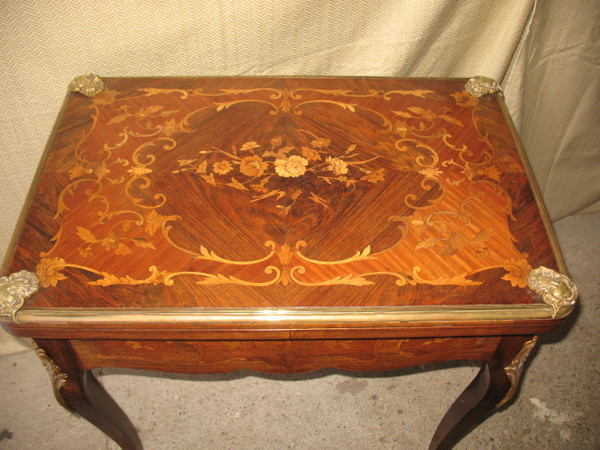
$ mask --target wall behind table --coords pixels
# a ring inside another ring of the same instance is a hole
[[[552,221],[576,213],[600,213],[600,0],[540,0],[534,9],[530,23],[525,29],[523,38],[515,53],[515,57],[503,81],[506,93],[506,100],[528,156]]]

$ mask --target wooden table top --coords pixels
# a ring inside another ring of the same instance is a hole
[[[70,92],[44,156],[8,272],[35,271],[43,287],[20,308],[14,329],[43,326],[68,328],[80,323],[111,328],[115,324],[183,323],[211,325],[238,322],[269,330],[365,327],[372,321],[408,325],[416,321],[509,323],[513,332],[520,322],[548,327],[556,312],[525,285],[531,269],[541,266],[565,272],[562,260],[530,174],[501,98],[495,95],[476,98],[464,90],[466,80],[352,78],[104,78],[104,92],[92,98]]]

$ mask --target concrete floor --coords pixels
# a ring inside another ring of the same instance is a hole
[[[448,407],[476,374],[477,366],[465,364],[440,364],[430,367],[382,373],[353,374],[331,370],[302,375],[274,376],[246,372],[214,376],[190,376],[107,369],[98,372],[100,380],[137,426],[146,449],[316,449],[426,449],[438,422]],[[580,288],[580,303],[566,324],[556,333],[542,337],[522,381],[520,392],[513,404],[497,413],[473,431],[458,444],[457,449],[585,449],[600,448],[598,417],[600,410],[600,353],[598,349],[600,312],[600,215],[570,217],[556,223],[555,228],[571,275]],[[47,374],[33,351],[0,357],[0,449],[117,449],[116,445],[86,421],[62,409],[53,398]]]

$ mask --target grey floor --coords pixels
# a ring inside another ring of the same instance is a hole
[[[189,376],[106,369],[98,373],[100,380],[134,422],[147,449],[359,449],[426,449],[439,420],[447,408],[476,374],[477,367],[467,364],[444,364],[431,367],[382,373],[355,374],[333,371],[291,376],[268,376],[247,372],[215,376]],[[571,275],[580,287],[580,303],[564,327],[553,334],[542,337],[522,382],[520,392],[513,404],[497,413],[473,431],[458,444],[457,449],[600,449],[600,362],[598,346],[600,311],[600,215],[570,217],[556,223],[555,228]],[[117,449],[116,445],[84,420],[63,410],[54,400],[47,374],[33,351],[0,357],[0,449]]]

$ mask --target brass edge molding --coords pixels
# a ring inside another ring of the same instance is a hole
[[[524,366],[531,352],[537,343],[538,337],[536,336],[524,344],[522,348],[512,361],[510,365],[504,368],[506,374],[509,379],[511,386],[505,396],[495,407],[499,408],[511,400],[514,396],[517,390],[521,376],[523,372]]]
[[[60,394],[60,390],[67,380],[67,376],[51,357],[41,348],[33,341],[33,347],[37,355],[46,369],[50,377],[54,393],[58,403],[66,409],[72,412],[72,410],[66,403]]]
[[[480,98],[486,95],[491,95],[502,92],[501,86],[494,80],[490,78],[482,76],[476,76],[468,80],[465,85],[465,90],[475,97]]]
[[[24,303],[25,300],[39,290],[39,280],[34,273],[23,270],[22,271],[14,273],[9,276],[0,277],[0,320],[7,320],[15,322],[17,313]]]
[[[104,83],[98,75],[89,72],[82,75],[80,75],[74,78],[69,85],[69,90],[72,92],[77,92],[87,97],[94,97],[102,92],[104,88]]]
[[[57,325],[66,324],[148,324],[164,323],[191,324],[222,324],[243,323],[254,324],[291,323],[298,324],[343,323],[347,324],[368,322],[373,323],[447,322],[486,321],[545,320],[553,318],[553,311],[550,306],[543,304],[501,306],[495,305],[459,306],[356,308],[280,309],[260,309],[256,308],[244,309],[206,309],[198,308],[130,309],[126,310],[115,308],[98,309],[71,308],[35,309],[19,311],[19,324]]]
[[[578,294],[578,289],[575,283],[567,276],[546,267],[541,266],[536,269],[532,270],[528,276],[527,281],[528,287],[541,296],[544,302],[551,306],[552,310],[552,318],[562,318],[566,316],[573,310]]]
[[[532,169],[515,126],[513,122],[505,102],[503,98],[498,98],[498,102],[514,141],[524,169],[537,206],[541,216],[542,222],[544,226],[559,270],[563,273],[568,273],[564,259],[560,250],[556,236],[550,220]]]

